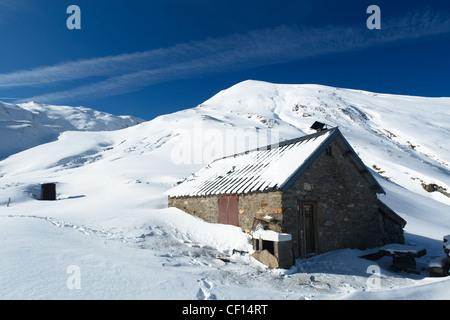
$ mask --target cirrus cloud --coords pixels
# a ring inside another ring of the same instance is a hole
[[[45,88],[52,84],[69,83],[74,80],[83,80],[86,84],[65,90],[45,92],[21,101],[33,100],[50,103],[70,102],[74,99],[92,99],[117,95],[135,91],[154,84],[204,75],[235,71],[275,64],[300,60],[326,55],[360,50],[392,43],[431,36],[450,32],[450,19],[448,14],[429,12],[412,12],[405,16],[383,21],[382,30],[368,30],[364,24],[357,26],[330,26],[318,27],[280,26],[276,28],[250,31],[244,34],[232,34],[228,36],[184,43],[169,47],[146,51],[74,61],[4,74],[0,74],[0,88],[27,87],[31,86]]]

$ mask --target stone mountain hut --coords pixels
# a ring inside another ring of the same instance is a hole
[[[277,253],[277,239],[289,240],[288,250],[283,247],[288,258],[277,266],[286,267],[292,265],[294,258],[303,258],[343,248],[356,248],[361,249],[374,247],[389,243],[404,243],[403,230],[406,222],[378,199],[377,194],[385,192],[344,137],[338,128],[330,128],[310,135],[219,159],[211,163],[167,192],[169,206],[177,208],[212,223],[221,223],[235,225],[249,232],[264,234],[261,230],[273,232],[271,237],[275,244],[259,239],[254,239],[254,249],[259,250],[266,249],[281,262],[281,253]],[[278,233],[279,237],[272,236]]]

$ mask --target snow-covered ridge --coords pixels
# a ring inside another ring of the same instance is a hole
[[[117,116],[85,107],[56,106],[37,103],[35,102],[29,102],[16,105],[8,103],[0,102],[0,159],[10,155],[44,143],[56,140],[59,134],[66,131],[106,131],[122,129],[143,122],[143,120],[130,116]]]

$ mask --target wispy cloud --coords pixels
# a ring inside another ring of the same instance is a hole
[[[425,37],[450,32],[450,22],[449,15],[430,12],[416,12],[400,18],[383,21],[382,30],[369,30],[364,26],[329,26],[318,28],[307,28],[295,26],[281,26],[276,28],[252,31],[245,34],[234,34],[224,37],[190,42],[166,48],[142,52],[68,62],[50,66],[4,74],[0,74],[0,88],[35,86],[46,86],[53,83],[58,83],[81,79],[85,79],[85,85],[70,89],[56,92],[49,92],[26,99],[52,103],[68,102],[78,99],[98,98],[122,94],[138,90],[144,87],[163,82],[208,74],[241,70],[261,66],[311,58],[323,55],[354,51],[399,41]],[[102,81],[97,81],[98,77],[103,77]]]
[[[20,13],[26,11],[33,10],[35,3],[30,2],[30,0],[0,0],[0,16],[2,19],[1,21],[0,19],[0,23],[7,17],[12,13],[15,14]]]
[[[23,98],[13,97],[0,97],[0,100],[18,100]]]
[[[20,9],[24,7],[24,1],[16,0],[0,0],[0,9],[5,10],[15,11]]]

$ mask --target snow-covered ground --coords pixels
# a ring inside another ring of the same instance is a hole
[[[90,132],[73,131],[61,133],[57,141],[41,145],[13,155],[0,162],[0,299],[287,299],[450,299],[450,278],[431,278],[425,270],[418,274],[396,273],[389,271],[392,258],[386,257],[373,262],[359,257],[376,249],[361,251],[353,249],[339,250],[297,262],[288,270],[270,270],[246,254],[233,251],[251,252],[249,236],[236,227],[207,223],[174,208],[168,208],[164,192],[215,158],[249,148],[310,133],[309,127],[316,120],[338,126],[386,191],[380,199],[398,212],[407,222],[405,233],[407,244],[425,247],[428,253],[417,260],[418,268],[425,268],[430,261],[443,255],[442,238],[450,233],[450,199],[444,193],[449,191],[449,146],[450,100],[386,95],[314,85],[278,85],[248,80],[221,92],[198,107],[167,115],[122,130]],[[40,183],[57,182],[58,201],[39,201]],[[437,184],[442,192],[426,192],[421,184]]]

